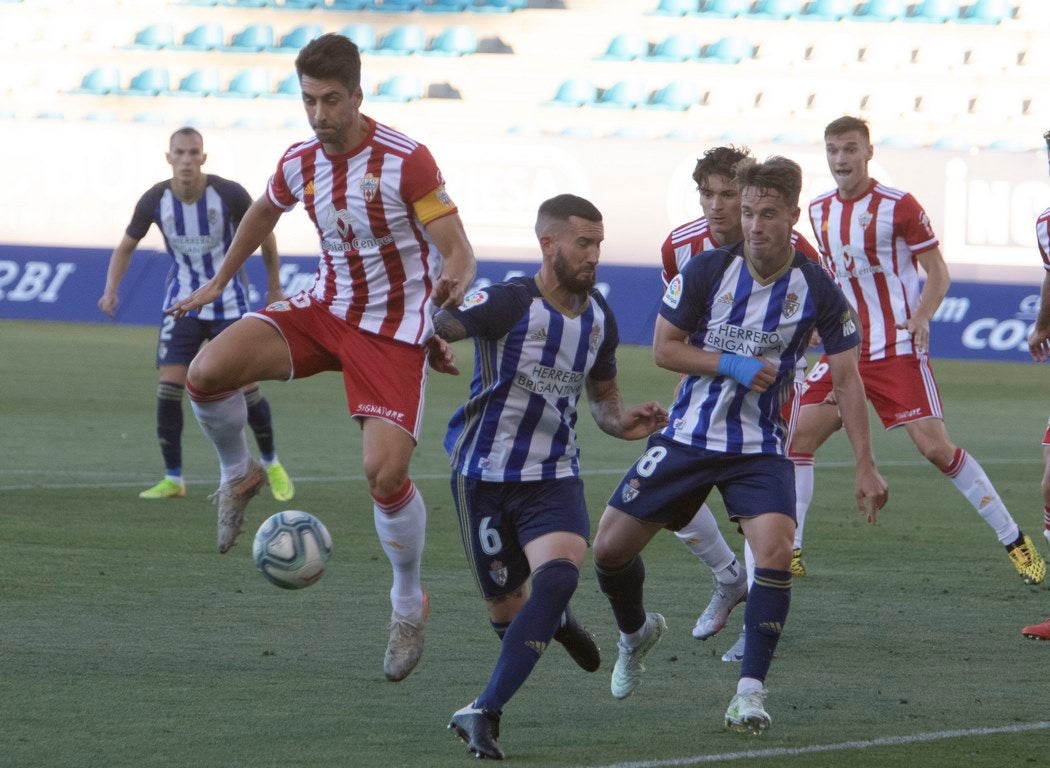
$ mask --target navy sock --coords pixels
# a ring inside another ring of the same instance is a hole
[[[268,401],[261,393],[260,388],[256,386],[244,392],[245,399],[248,410],[248,423],[254,434],[262,458],[267,461],[272,461],[275,455],[274,437],[271,411]]]
[[[542,654],[546,649],[560,623],[562,614],[578,584],[580,571],[570,560],[556,559],[544,564],[533,573],[531,594],[508,628],[502,642],[502,647],[487,688],[477,697],[475,707],[499,712],[526,680]]]
[[[490,619],[490,624],[501,641],[503,639],[510,625],[510,622],[497,622]]]
[[[754,574],[754,582],[746,598],[744,623],[746,628],[745,649],[740,676],[764,681],[768,671],[789,611],[792,579],[790,572],[756,567]]]
[[[631,562],[619,569],[605,569],[595,564],[598,586],[609,600],[617,626],[621,632],[629,634],[641,628],[646,620],[643,598],[643,587],[645,576],[645,569],[641,556],[636,556]]]
[[[162,381],[158,383],[156,416],[157,424],[156,431],[166,469],[166,474],[175,477],[182,476],[181,436],[184,424],[182,401],[184,387],[172,382]]]

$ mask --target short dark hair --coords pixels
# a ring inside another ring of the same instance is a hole
[[[737,189],[741,191],[749,187],[761,190],[778,192],[782,199],[792,207],[798,207],[802,184],[802,170],[798,163],[783,156],[770,156],[765,161],[759,162],[749,157],[739,162],[734,168],[734,179]]]
[[[733,167],[739,162],[750,155],[750,150],[746,147],[738,147],[730,145],[711,148],[704,152],[698,160],[691,176],[699,189],[703,181],[713,175],[723,176],[730,179],[733,177]]]
[[[1043,138],[1046,143],[1048,151],[1050,151],[1050,129],[1043,134]]]
[[[539,206],[535,228],[537,237],[542,237],[552,222],[565,222],[573,216],[593,222],[602,222],[603,218],[601,213],[593,203],[581,197],[568,193],[558,195],[545,201]]]
[[[170,147],[176,136],[195,136],[200,139],[203,145],[203,136],[197,129],[191,126],[183,126],[173,132],[169,138],[169,147]]]
[[[313,40],[301,49],[295,61],[296,72],[300,80],[305,76],[320,80],[335,80],[341,83],[352,93],[361,85],[361,60],[358,46],[345,36],[329,32]]]
[[[867,121],[853,116],[844,116],[834,120],[826,126],[824,133],[825,140],[832,136],[838,136],[850,132],[855,131],[859,133],[864,137],[865,141],[870,143],[870,131]]]

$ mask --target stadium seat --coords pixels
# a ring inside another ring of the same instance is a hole
[[[578,78],[573,78],[564,81],[560,84],[554,97],[553,104],[576,107],[592,105],[595,101],[597,96],[597,89],[593,84],[586,80]]]
[[[644,36],[636,32],[623,32],[616,35],[610,42],[605,52],[600,58],[611,61],[630,61],[643,58],[649,53],[649,44]]]
[[[863,95],[859,107],[864,116],[876,122],[888,122],[915,117],[916,98],[910,89],[904,88],[894,83],[882,83]]]
[[[301,89],[297,74],[293,72],[279,81],[274,91],[270,95],[277,97],[286,97],[301,98]]]
[[[219,94],[224,97],[252,99],[271,94],[271,89],[270,75],[267,69],[260,67],[249,67],[236,73],[229,83],[226,90]]]
[[[394,27],[384,36],[373,52],[377,54],[386,55],[408,56],[426,50],[426,40],[423,27],[418,24],[403,24]]]
[[[242,53],[256,53],[270,50],[274,44],[274,33],[271,25],[262,23],[253,23],[234,35],[229,43],[222,49],[227,52]]]
[[[639,81],[631,80],[622,80],[603,90],[593,106],[600,107],[611,107],[623,109],[633,109],[646,102],[649,94]]]
[[[701,16],[715,18],[733,18],[746,15],[751,5],[751,0],[705,0],[697,13]]]
[[[662,88],[655,91],[650,100],[644,106],[653,109],[661,109],[679,111],[684,111],[699,104],[699,88],[692,79],[680,78],[672,81]]]
[[[528,0],[474,0],[468,7],[468,9],[475,12],[486,13],[507,13],[526,8],[528,4]]]
[[[225,41],[224,29],[217,23],[206,23],[198,26],[186,34],[181,43],[176,47],[183,50],[204,51],[221,49]]]
[[[877,72],[897,72],[911,64],[914,54],[914,50],[911,43],[902,36],[894,35],[872,35],[867,38],[861,62],[866,66],[870,66]]]
[[[367,0],[327,0],[326,9],[334,11],[359,11],[365,8],[367,4]]]
[[[274,6],[277,4],[271,0],[225,0],[225,5],[241,8],[249,8],[254,9],[265,8],[270,6]]]
[[[752,58],[754,52],[754,48],[750,40],[740,35],[729,35],[720,38],[713,43],[705,47],[698,58],[703,61],[725,64],[736,64]]]
[[[94,68],[85,75],[77,92],[88,95],[108,95],[121,92],[121,80],[118,68],[114,66],[103,66]]]
[[[967,23],[992,24],[999,24],[1011,17],[1011,10],[1006,0],[975,0],[967,6],[961,16],[960,21]]]
[[[128,87],[120,93],[129,96],[156,96],[169,94],[170,88],[170,76],[166,67],[149,67],[133,77]]]
[[[684,33],[673,33],[657,43],[647,59],[653,61],[683,62],[696,60],[699,53],[699,47],[696,41],[691,35]]]
[[[418,5],[420,0],[367,0],[363,4],[361,10],[367,11],[397,13],[406,13],[415,10]]]
[[[343,27],[339,33],[355,43],[361,52],[374,52],[377,42],[377,36],[374,28],[371,24],[365,23],[355,23]]]
[[[423,98],[424,90],[422,83],[416,75],[411,73],[397,73],[381,83],[378,87],[375,95],[370,97],[369,101],[407,102]]]
[[[914,6],[910,15],[904,17],[906,21],[941,24],[958,19],[959,13],[958,0],[923,0]]]
[[[719,117],[734,118],[747,114],[754,108],[756,101],[756,95],[750,88],[742,87],[740,83],[727,81],[712,82],[701,99],[702,110],[700,114]]]
[[[323,34],[323,27],[319,24],[302,24],[293,28],[287,33],[282,36],[278,44],[274,46],[272,50],[280,52],[297,52],[308,43]]]
[[[469,4],[469,0],[422,0],[417,8],[422,12],[443,13],[455,13],[464,12],[467,8]]]
[[[758,19],[784,20],[800,16],[803,5],[803,0],[759,0],[751,12],[742,14],[749,18]]]
[[[868,0],[859,7],[853,19],[857,21],[883,23],[891,22],[906,17],[908,9],[908,0]]]
[[[768,31],[758,39],[758,44],[752,55],[752,61],[766,67],[781,69],[785,67],[789,68],[804,60],[808,49],[808,43],[794,31],[776,32]]]
[[[925,119],[944,124],[949,124],[968,112],[970,97],[966,91],[946,84],[942,87],[930,87],[920,95],[916,109],[917,114]]]
[[[965,58],[966,50],[959,38],[955,36],[936,36],[932,35],[924,37],[915,51],[913,64],[917,71],[937,73],[947,73],[955,70],[963,65]]]
[[[683,16],[692,13],[696,13],[699,9],[700,4],[699,0],[660,0],[654,14],[672,16]]]
[[[1020,52],[1010,39],[993,37],[988,39],[983,39],[975,42],[968,52],[965,59],[966,70],[974,74],[989,75],[999,75],[1009,71],[1018,66],[1021,57]]]
[[[143,50],[158,50],[173,47],[175,42],[173,28],[169,23],[155,23],[149,25],[138,32],[135,36],[132,48]]]
[[[860,48],[857,39],[846,33],[830,33],[819,37],[814,41],[807,59],[811,64],[818,65],[826,70],[855,66],[858,62],[860,55]]]
[[[466,25],[459,24],[447,27],[433,39],[428,47],[422,53],[433,55],[458,56],[470,55],[477,52],[477,36],[473,29]]]
[[[173,91],[173,95],[202,97],[215,96],[221,92],[221,82],[218,70],[212,66],[193,70],[181,79],[177,89]]]
[[[276,7],[288,10],[309,10],[325,6],[324,0],[276,0]]]
[[[825,21],[837,21],[850,17],[853,13],[855,5],[854,0],[812,0],[807,6],[800,18],[804,20]]]

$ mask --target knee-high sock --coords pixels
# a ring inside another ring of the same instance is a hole
[[[247,416],[247,410],[245,400],[240,390],[212,395],[204,395],[188,384],[187,391],[190,395],[193,410],[203,432],[215,447],[220,463],[220,485],[245,474],[249,465],[250,457],[244,432]]]
[[[685,545],[687,549],[709,567],[716,577],[736,561],[735,555],[726,542],[708,505],[703,504],[692,519],[681,529],[675,532],[676,537]],[[726,581],[732,581],[731,577],[727,576]]]
[[[595,564],[598,586],[609,600],[616,623],[621,633],[630,634],[637,631],[645,624],[646,618],[643,600],[643,587],[645,575],[644,565],[640,556],[636,556],[631,562],[618,569],[607,569]]]
[[[402,616],[414,616],[419,614],[423,607],[423,592],[420,580],[427,514],[424,502],[414,483],[409,479],[395,495],[387,499],[374,498],[374,523],[381,545],[393,569],[393,582],[390,593],[391,602],[394,612]]]
[[[745,603],[745,647],[740,676],[764,682],[789,611],[791,591],[791,572],[756,567],[754,580]]]
[[[247,415],[248,423],[252,430],[260,452],[261,459],[266,463],[272,462],[275,457],[275,446],[271,410],[267,399],[263,396],[259,387],[255,386],[244,392],[247,408]]]
[[[994,530],[1000,542],[1004,545],[1012,544],[1019,537],[1019,529],[980,464],[962,448],[958,447],[949,466],[944,472],[969,501],[980,515]]]
[[[560,623],[562,615],[578,584],[580,571],[570,560],[556,559],[543,564],[532,575],[530,596],[511,623],[503,638],[500,654],[487,687],[477,698],[475,706],[482,709],[500,711],[525,681],[549,644]]]
[[[181,437],[184,425],[182,402],[184,386],[168,381],[160,381],[157,388],[156,431],[166,469],[166,476],[173,478],[182,477],[182,468]]]
[[[797,454],[790,457],[794,465],[796,497],[796,531],[793,545],[795,549],[802,549],[805,521],[814,493],[814,459],[812,454]]]

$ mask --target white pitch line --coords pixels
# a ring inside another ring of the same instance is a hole
[[[775,748],[716,754],[592,766],[588,768],[674,768],[722,762],[777,757],[791,757],[809,754],[843,751],[852,751],[876,747],[897,746],[959,738],[1027,732],[1050,729],[1050,720],[1032,723],[1004,726],[921,733],[908,736],[896,736],[794,748]]]

